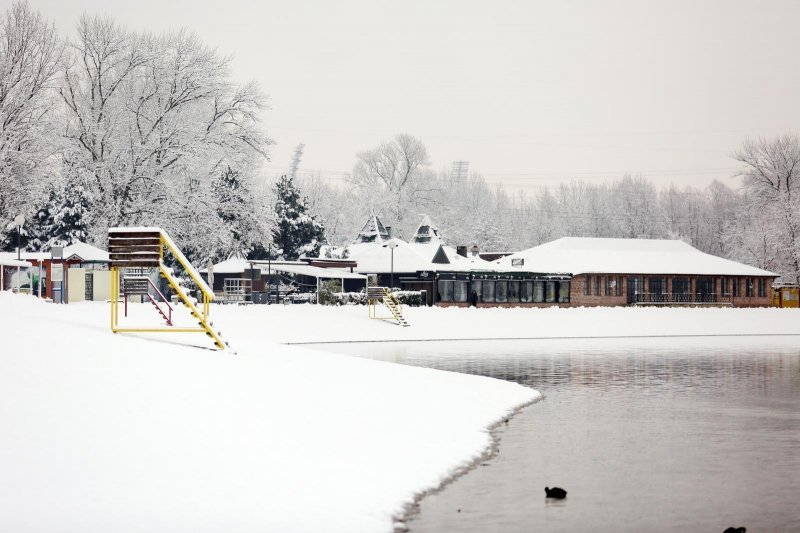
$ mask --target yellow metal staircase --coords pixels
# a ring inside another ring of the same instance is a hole
[[[402,314],[402,305],[394,294],[386,287],[368,287],[367,290],[368,305],[370,318],[383,319],[394,319],[398,325],[405,327],[411,326]],[[376,316],[376,305],[378,301],[382,302],[387,309],[389,309],[392,315],[391,317],[380,317]]]
[[[213,292],[164,230],[155,227],[143,228],[123,228],[109,228],[109,247],[111,274],[111,329],[115,332],[201,332],[210,337],[219,349],[225,349],[227,344],[221,337],[220,332],[215,330],[209,317],[211,301],[215,298]],[[198,328],[169,327],[163,328],[119,327],[119,305],[120,271],[131,268],[158,268],[161,276],[167,281],[173,291],[187,308],[198,324]],[[164,253],[165,249],[171,254],[188,275],[189,279],[178,277],[172,268],[167,267],[164,263]],[[190,281],[195,286],[202,301],[188,295]]]

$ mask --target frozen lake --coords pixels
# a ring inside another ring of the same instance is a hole
[[[527,408],[498,430],[500,453],[441,490],[422,499],[420,511],[408,524],[412,532],[465,531],[722,531],[729,526],[746,526],[749,531],[800,531],[800,507],[796,504],[800,488],[800,347],[796,338],[766,337],[762,338],[650,339],[575,341],[477,341],[321,345],[316,348],[401,363],[512,380],[540,390],[546,398]],[[560,502],[545,501],[544,486],[567,488],[569,498]]]

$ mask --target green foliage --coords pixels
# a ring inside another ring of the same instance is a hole
[[[284,175],[277,182],[274,189],[276,200],[275,208],[276,220],[276,226],[273,232],[273,241],[276,248],[276,253],[287,260],[295,260],[301,256],[314,257],[318,255],[321,245],[325,242],[324,228],[316,215],[309,212],[306,205],[307,201],[295,183],[292,177]]]
[[[342,287],[341,280],[331,279],[321,283],[320,287],[318,300],[321,305],[339,305],[340,303],[337,297],[342,291]]]

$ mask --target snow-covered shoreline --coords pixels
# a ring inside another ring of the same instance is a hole
[[[107,321],[108,306],[94,304],[57,306],[23,296],[0,293],[0,318],[6,342],[0,356],[0,472],[0,529],[19,532],[48,530],[71,531],[388,531],[418,493],[437,487],[450,476],[479,457],[491,446],[490,427],[516,408],[540,397],[534,390],[504,381],[324,353],[267,342],[252,330],[248,336],[231,327],[227,337],[236,344],[238,355],[183,346],[182,336],[145,338],[111,334]],[[213,310],[225,328],[232,325],[225,311]],[[194,334],[189,342],[203,345],[204,337]]]
[[[756,335],[800,335],[800,310],[772,308],[642,308],[599,307],[583,308],[447,308],[407,307],[403,312],[412,327],[401,328],[390,321],[368,319],[366,306],[347,306],[333,307],[304,304],[283,306],[216,306],[213,313],[233,339],[252,338],[251,331],[258,331],[257,338],[274,342],[292,344],[445,340],[541,339],[561,339],[637,337],[747,336]]]

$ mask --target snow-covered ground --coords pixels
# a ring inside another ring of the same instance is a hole
[[[225,335],[237,349],[238,355],[189,347],[180,342],[211,346],[203,335],[137,337],[109,332],[107,305],[89,303],[59,306],[0,292],[0,325],[3,337],[0,353],[0,532],[267,531],[391,531],[394,518],[417,493],[437,485],[460,466],[481,454],[491,442],[488,427],[516,407],[539,397],[536,391],[503,381],[336,355],[270,343],[271,331],[291,325],[295,340],[303,338],[303,331],[336,331],[336,325],[322,323],[340,315],[345,330],[398,328],[366,319],[366,310],[298,308],[214,309]],[[238,317],[249,317],[245,323],[233,325]],[[133,316],[147,307],[132,306]]]
[[[276,343],[410,340],[703,335],[800,334],[800,311],[783,309],[633,309],[627,308],[519,309],[406,308],[410,328],[368,318],[365,306],[213,306],[212,318],[239,355],[196,348],[212,346],[203,335],[111,334],[108,325],[108,305],[90,302],[61,306],[43,303],[29,297],[0,293],[0,323],[3,333],[0,372],[0,531],[391,531],[395,518],[417,493],[433,487],[486,449],[491,437],[486,428],[516,407],[540,397],[536,391],[502,381],[329,354]],[[148,305],[130,305],[131,319],[147,323],[158,318]]]
[[[220,306],[213,311],[231,342],[240,343],[259,339],[286,343],[454,339],[496,339],[720,335],[800,335],[800,310],[771,308],[738,309],[722,308],[555,308],[404,308],[404,314],[412,326],[403,329],[390,321],[368,319],[366,306],[349,306],[333,307],[304,304],[300,305],[256,306],[252,307]],[[379,316],[386,316],[390,312],[379,307]]]

